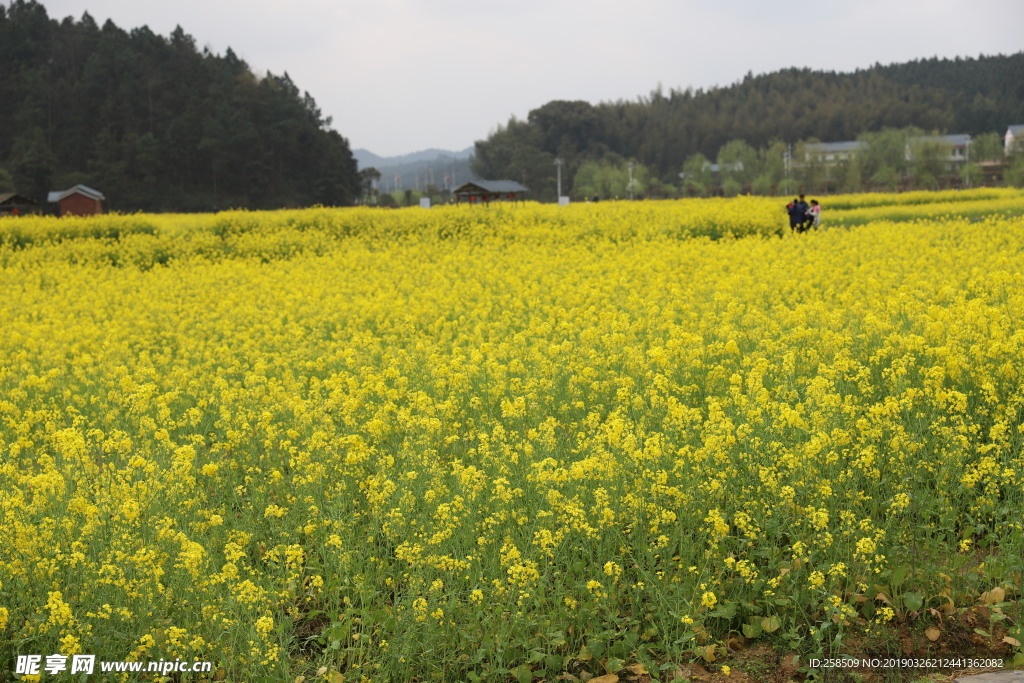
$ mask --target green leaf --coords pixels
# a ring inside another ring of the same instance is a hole
[[[737,607],[736,603],[727,603],[719,606],[709,613],[709,617],[720,618],[731,618],[735,615]]]
[[[904,606],[908,609],[914,611],[919,611],[923,605],[923,597],[918,593],[909,592],[903,594],[902,598]]]
[[[687,631],[682,637],[673,641],[673,645],[684,645],[695,638],[696,634],[692,631]]]
[[[911,571],[910,567],[903,566],[895,569],[891,572],[892,583],[895,587],[901,585]]]
[[[742,631],[744,636],[749,639],[755,639],[760,636],[763,632],[762,626],[759,624],[742,624]]]
[[[774,616],[770,617],[766,617],[761,619],[761,626],[765,632],[772,633],[778,630],[781,626],[781,621],[778,616]]]

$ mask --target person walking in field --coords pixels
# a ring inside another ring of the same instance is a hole
[[[799,226],[803,218],[803,213],[799,207],[799,200],[795,198],[786,206],[786,210],[789,215],[790,225],[792,231],[799,231]]]
[[[800,194],[793,210],[798,214],[798,232],[804,232],[808,230],[812,222],[812,219],[809,214],[810,207],[805,199],[805,195]]]
[[[817,200],[811,200],[809,209],[807,213],[811,220],[813,228],[817,229],[820,228],[821,214],[821,206]]]

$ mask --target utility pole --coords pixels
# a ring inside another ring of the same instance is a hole
[[[628,166],[629,180],[629,196],[630,200],[634,200],[634,194],[633,187],[634,189],[633,172],[635,166],[635,162],[630,162]]]
[[[969,172],[970,168],[970,149],[971,141],[969,135],[965,145],[965,157],[964,170],[968,172],[966,175],[966,184],[969,189],[971,186],[971,181]]]
[[[554,160],[554,164],[556,165],[557,183],[557,192],[556,201],[560,202],[562,196],[561,175],[562,167],[564,163],[563,159],[559,157]]]

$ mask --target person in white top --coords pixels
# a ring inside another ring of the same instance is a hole
[[[820,227],[820,222],[821,208],[819,202],[816,200],[811,200],[809,209],[807,213],[811,218],[813,222],[813,227],[817,229]]]

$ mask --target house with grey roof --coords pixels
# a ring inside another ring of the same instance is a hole
[[[830,166],[849,160],[866,149],[866,143],[859,141],[840,141],[838,142],[810,142],[803,145],[803,162],[808,163],[818,163]]]
[[[98,214],[103,212],[102,202],[106,199],[103,193],[80,183],[66,190],[48,192],[48,202],[59,204],[59,212],[60,216],[77,215],[89,215]]]
[[[932,147],[941,149],[944,155],[944,161],[952,167],[967,163],[970,158],[970,152],[971,136],[967,134],[952,134],[948,135],[932,135],[915,137],[908,141],[905,152],[907,161],[912,161],[915,149],[919,150],[924,147]]]
[[[855,141],[821,142],[809,142],[802,145],[801,153],[793,159],[794,165],[817,164],[827,167],[833,167],[857,156],[867,150],[867,142]],[[970,135],[964,134],[953,134],[951,135],[933,135],[916,137],[908,141],[905,152],[906,161],[912,161],[915,149],[919,150],[923,147],[929,146],[941,149],[946,162],[952,166],[969,161]]]

